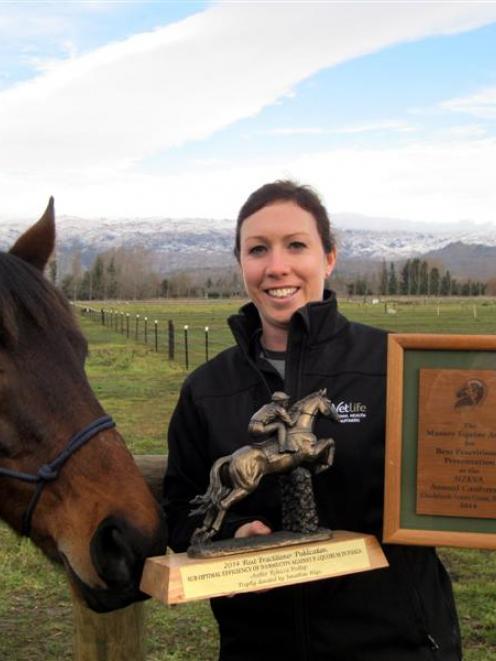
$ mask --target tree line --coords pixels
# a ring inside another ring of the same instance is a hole
[[[133,300],[155,298],[186,298],[191,297],[214,298],[244,296],[243,283],[238,269],[235,265],[218,268],[185,270],[164,276],[153,252],[140,247],[132,248],[121,247],[98,254],[88,269],[83,267],[80,253],[76,251],[68,259],[65,266],[65,274],[58,278],[56,261],[51,263],[49,275],[62,289],[70,300]],[[484,282],[468,279],[462,281],[454,277],[449,270],[416,257],[401,263],[383,261],[379,269],[372,273],[351,275],[337,270],[332,276],[329,284],[339,295],[422,296],[478,296],[486,294],[496,295],[496,281]]]
[[[426,261],[417,258],[407,260],[401,266],[394,262],[387,263],[384,259],[378,276],[371,286],[369,279],[365,276],[359,276],[347,284],[347,294],[352,295],[366,295],[376,294],[384,296],[404,295],[421,296],[476,296],[485,295],[487,288],[487,283],[470,279],[460,281],[452,275],[449,269],[443,271],[439,266],[431,265]]]
[[[142,248],[125,248],[121,247],[98,254],[94,259],[90,267],[86,269],[82,266],[81,254],[77,251],[69,257],[65,275],[57,278],[57,266],[52,262],[49,274],[53,282],[57,282],[67,297],[72,300],[134,300],[154,298],[210,297],[215,298],[243,295],[243,284],[237,269],[229,268],[192,271],[182,271],[164,276],[160,271],[156,256],[153,252]]]

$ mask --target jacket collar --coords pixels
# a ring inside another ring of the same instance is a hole
[[[332,290],[325,290],[323,300],[309,303],[296,311],[290,321],[290,334],[302,332],[308,336],[308,344],[312,345],[328,341],[333,337],[345,326],[350,322],[338,312],[336,296]],[[229,317],[228,322],[235,338],[239,345],[248,354],[252,344],[261,332],[261,320],[257,309],[254,304],[250,302],[242,307],[238,314]]]

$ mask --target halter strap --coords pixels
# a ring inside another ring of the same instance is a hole
[[[21,534],[28,537],[30,536],[32,515],[46,483],[56,480],[63,465],[77,450],[102,431],[115,427],[115,423],[111,417],[107,415],[94,421],[70,438],[68,443],[52,462],[42,465],[36,474],[25,473],[0,467],[0,477],[12,478],[31,483],[35,483],[36,487],[31,500],[23,516]]]

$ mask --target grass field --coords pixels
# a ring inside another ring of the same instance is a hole
[[[231,333],[225,322],[227,316],[237,311],[242,302],[200,300],[193,301],[175,301],[119,303],[92,303],[92,308],[96,310],[99,323],[101,318],[101,308],[105,310],[105,322],[108,327],[112,326],[120,334],[127,337],[127,324],[129,328],[129,337],[143,344],[145,340],[145,317],[147,321],[146,339],[149,347],[155,349],[155,321],[157,321],[157,346],[160,353],[168,353],[168,322],[173,321],[175,330],[175,360],[181,365],[186,366],[186,341],[188,349],[188,366],[193,368],[205,360],[205,327],[208,327],[208,356],[211,357],[231,343]],[[496,328],[496,302],[491,299],[458,299],[454,301],[443,299],[438,303],[434,301],[404,298],[385,303],[341,302],[340,308],[344,314],[355,320],[400,332],[414,331],[440,333],[493,333]],[[185,329],[187,325],[187,341]]]
[[[82,317],[82,325],[90,343],[90,354],[87,367],[91,383],[106,410],[114,416],[131,450],[136,453],[161,453],[166,451],[166,427],[180,387],[186,373],[178,351],[176,363],[169,363],[164,352],[155,353],[152,348]],[[0,660],[26,661],[36,659],[58,660],[71,658],[72,625],[70,599],[64,576],[50,565],[27,541],[21,540],[1,525],[0,535]],[[462,625],[466,661],[496,661],[496,552],[469,550],[441,549],[441,554],[452,576]],[[384,304],[343,303],[341,309],[350,318],[395,330],[414,332],[436,332],[493,333],[496,329],[496,305],[491,301],[473,301],[459,301],[455,303],[431,304],[396,304],[394,315],[386,312]],[[217,634],[207,604],[199,603],[168,608],[151,601],[146,606],[147,622],[148,660],[153,661],[214,661],[217,657]],[[134,314],[148,314],[150,319],[174,319],[177,328],[185,324],[201,330],[208,324],[212,337],[212,353],[230,343],[230,335],[225,329],[225,317],[239,308],[239,302],[175,302],[161,305],[143,304],[115,306]]]

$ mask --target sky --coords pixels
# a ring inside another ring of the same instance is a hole
[[[496,1],[302,1],[140,2],[124,1],[0,1],[0,219],[39,217],[50,195],[55,196],[57,214],[96,218],[175,217],[234,218],[248,194],[265,182],[288,177],[316,187],[330,211],[441,224],[455,222],[496,223]]]

